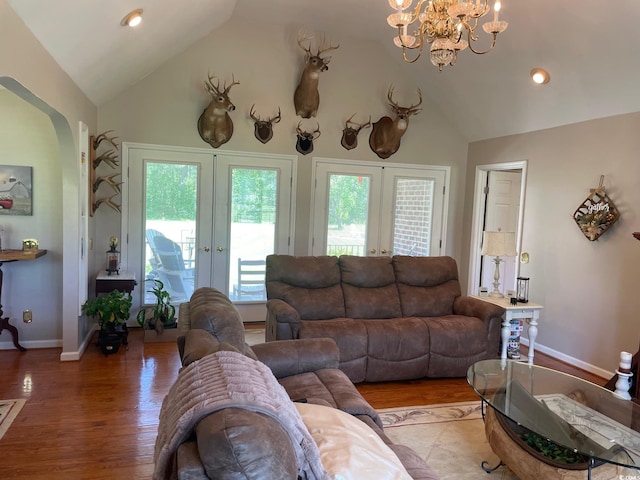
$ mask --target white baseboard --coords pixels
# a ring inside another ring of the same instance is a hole
[[[48,340],[26,341],[19,339],[19,344],[28,350],[28,349],[45,348],[57,348],[62,346],[62,340]],[[10,341],[0,342],[0,350],[11,350],[15,349],[15,347],[12,340]]]
[[[603,378],[608,379],[614,376],[615,373],[582,361],[558,351],[540,344],[536,342],[534,356],[536,352],[540,352],[571,365]],[[529,341],[525,336],[520,339],[522,344],[527,346],[529,345]],[[534,364],[535,362],[535,356],[534,358]]]
[[[78,361],[86,350],[93,337],[95,331],[100,327],[96,324],[93,329],[90,329],[79,348],[77,351],[66,352],[62,352],[60,356],[60,361]]]

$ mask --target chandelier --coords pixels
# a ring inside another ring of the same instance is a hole
[[[398,29],[398,34],[394,39],[394,44],[403,49],[403,57],[406,62],[413,63],[421,56],[425,45],[430,44],[430,61],[441,71],[445,65],[455,65],[458,53],[468,47],[473,53],[480,54],[487,53],[495,46],[497,35],[507,29],[509,23],[499,20],[500,0],[495,0],[493,19],[482,24],[482,29],[493,36],[491,44],[486,50],[475,50],[474,44],[478,39],[476,32],[480,19],[489,13],[491,8],[487,0],[419,0],[414,10],[405,12],[411,5],[412,0],[388,0],[390,5],[396,12],[388,16],[387,20],[390,26]],[[407,50],[417,50],[417,54],[412,60],[407,54]],[[416,29],[412,34],[408,34],[408,27],[416,22]]]

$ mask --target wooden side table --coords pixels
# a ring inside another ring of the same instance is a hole
[[[4,250],[0,251],[0,302],[2,293],[3,277],[2,265],[5,263],[28,260],[34,260],[46,254],[48,250],[37,250]],[[11,333],[14,346],[21,351],[27,350],[19,344],[17,327],[9,324],[9,317],[3,317],[4,314],[2,305],[0,303],[0,334],[4,329]]]
[[[528,324],[527,335],[529,341],[528,360],[529,365],[533,363],[535,348],[535,342],[538,332],[538,323],[540,312],[544,307],[541,305],[531,302],[512,305],[509,298],[501,298],[485,296],[470,295],[474,298],[503,307],[506,311],[503,317],[501,332],[501,358],[504,362],[507,358],[507,346],[510,334],[511,320],[518,320],[523,319]]]
[[[95,289],[96,295],[103,293],[109,293],[115,290],[117,290],[131,294],[137,283],[135,279],[135,275],[131,272],[121,272],[118,274],[111,274],[110,276],[106,270],[101,270],[96,278]]]

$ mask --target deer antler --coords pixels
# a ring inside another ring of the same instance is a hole
[[[420,106],[423,100],[422,93],[420,88],[417,89],[418,93],[419,101],[417,104],[406,107],[407,113],[410,115],[414,115],[422,110],[416,107]],[[405,107],[400,107],[397,103],[393,101],[392,97],[394,88],[393,89],[393,85],[390,85],[387,96],[390,103],[390,106],[394,109],[404,108]]]
[[[112,201],[113,198],[119,194],[117,193],[110,197],[98,200],[94,203],[94,211],[97,210],[100,205],[104,203],[113,209],[118,212],[121,212],[120,206],[116,204]]]
[[[213,79],[218,78],[214,75],[208,74],[208,80],[205,81],[205,86],[208,92],[212,95],[219,95],[219,79],[216,86],[213,85]]]
[[[96,168],[103,162],[107,164],[113,168],[116,168],[119,164],[115,150],[108,150],[95,158],[94,163],[94,168]]]
[[[371,116],[369,116],[369,118],[368,122],[359,124],[361,123],[353,122],[352,120],[354,116],[355,116],[357,112],[356,112],[345,122],[345,126],[348,128],[352,128],[358,132],[363,128],[369,127],[371,124]],[[357,126],[358,128],[349,127],[349,123],[350,124]]]
[[[319,127],[319,123],[317,123],[317,127],[315,131],[311,134],[313,139],[315,140],[315,139],[319,138],[319,137],[321,134]],[[318,134],[317,136],[315,135]]]
[[[98,189],[103,182],[106,183],[112,187],[112,189],[118,193],[120,193],[120,186],[124,182],[115,182],[114,178],[120,175],[120,172],[109,176],[98,177],[94,183],[93,188],[94,194]]]
[[[281,119],[281,110],[279,106],[278,108],[278,115],[272,118],[270,117],[268,121],[270,123],[279,123]]]
[[[392,108],[399,108],[399,105],[395,102],[394,102],[392,98],[394,88],[392,83],[388,89],[388,93],[387,95],[389,103],[390,101],[390,106],[392,106]]]
[[[255,104],[253,104],[250,110],[250,118],[256,122],[260,122],[261,120],[259,116],[257,118],[254,114],[254,110]]]
[[[234,75],[232,73],[232,83],[227,87],[225,82],[223,87],[224,91],[223,93],[226,94],[228,94],[232,86],[233,86],[240,83],[240,82],[235,81]]]
[[[106,141],[111,144],[114,148],[118,149],[119,148],[117,144],[114,141],[120,137],[109,137],[108,134],[113,132],[115,130],[110,130],[100,134],[94,138],[93,145],[94,149],[97,149],[102,142],[102,141]]]
[[[419,109],[416,107],[420,106],[423,100],[422,93],[420,88],[417,89],[419,100],[418,104],[412,105],[408,108],[408,109],[411,115],[415,114],[421,111],[423,109]]]
[[[299,47],[305,51],[307,55],[312,56],[311,51],[311,46],[305,47],[301,43],[304,42],[308,40],[310,41],[312,37],[310,37],[305,34],[299,32],[298,35],[297,44],[298,42]]]
[[[318,51],[316,55],[319,56],[323,53],[332,50],[338,49],[340,45],[333,46],[330,42],[329,47],[324,48],[324,47],[326,40],[324,35],[323,35],[321,43],[318,49]]]

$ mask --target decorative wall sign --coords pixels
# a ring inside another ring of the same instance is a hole
[[[614,203],[607,195],[603,186],[604,176],[601,176],[599,187],[595,189],[591,189],[590,195],[576,210],[573,215],[574,220],[586,237],[591,241],[598,240],[600,236],[606,232],[619,218],[619,213]]]

